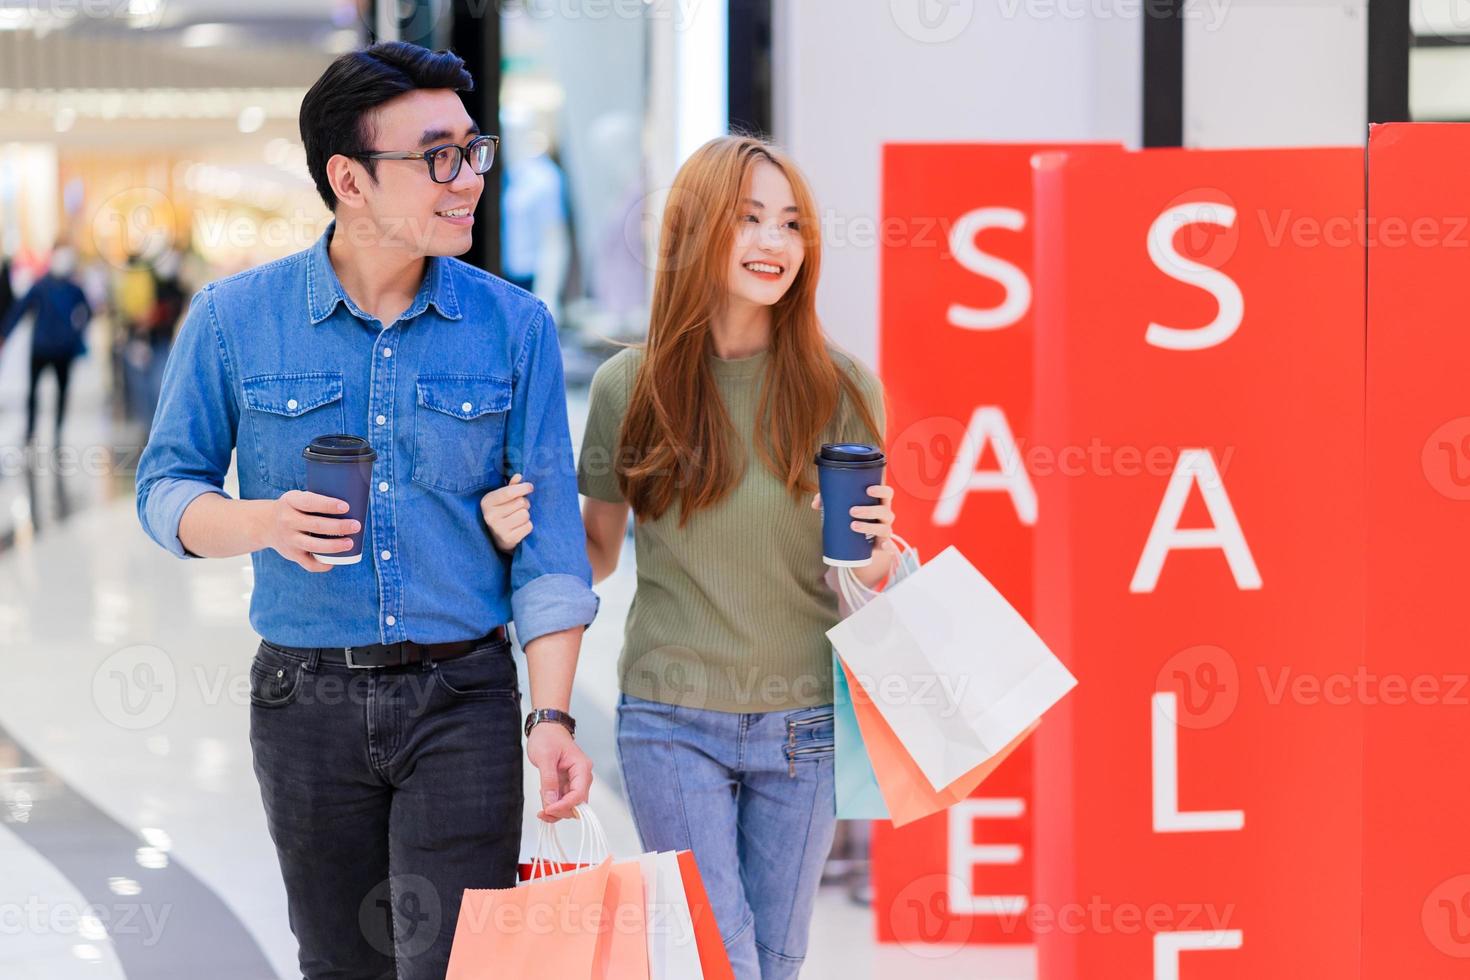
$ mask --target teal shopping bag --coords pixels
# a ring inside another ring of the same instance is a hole
[[[834,676],[834,734],[836,810],[838,819],[889,819],[889,813],[878,786],[876,776],[863,743],[846,678],[834,651],[832,660]]]

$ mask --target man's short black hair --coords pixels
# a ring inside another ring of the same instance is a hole
[[[373,149],[412,149],[408,147],[372,147],[374,136],[369,117],[372,110],[398,96],[416,89],[448,89],[464,92],[472,91],[474,82],[461,57],[448,50],[434,51],[404,41],[383,42],[336,58],[304,96],[299,115],[299,126],[310,174],[329,211],[338,203],[327,176],[327,162],[334,154],[353,155]],[[369,159],[360,161],[375,179],[375,161]]]

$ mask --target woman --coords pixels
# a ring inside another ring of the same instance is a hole
[[[618,756],[641,841],[648,850],[692,849],[701,868],[736,975],[742,980],[796,977],[804,957],[813,904],[834,831],[832,661],[825,631],[838,621],[837,600],[823,561],[814,457],[823,442],[882,442],[882,388],[870,373],[826,343],[814,309],[821,245],[814,201],[799,171],[777,148],[750,137],[725,137],[704,145],[680,168],[666,206],[647,343],[621,351],[600,368],[592,383],[588,422],[578,467],[593,580],[604,580],[617,566],[630,509],[635,515],[637,585],[619,664]],[[532,531],[528,507],[534,489],[516,478],[482,502],[496,544],[507,552]],[[879,505],[852,508],[852,528],[875,537],[875,560],[857,573],[870,586],[885,578],[894,557],[890,487],[869,487]]]

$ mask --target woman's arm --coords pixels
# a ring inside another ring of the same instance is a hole
[[[626,532],[630,507],[625,501],[609,502],[585,496],[582,511],[584,528],[587,540],[588,555],[592,569],[594,585],[610,576],[616,570]]]

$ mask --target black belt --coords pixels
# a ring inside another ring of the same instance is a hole
[[[271,644],[281,650],[304,658],[316,654],[320,661],[345,665],[352,668],[373,668],[406,666],[431,660],[436,661],[448,660],[463,656],[494,643],[507,641],[506,628],[502,624],[483,637],[475,640],[430,644],[424,644],[409,640],[386,644],[376,644],[348,647],[305,648]]]

